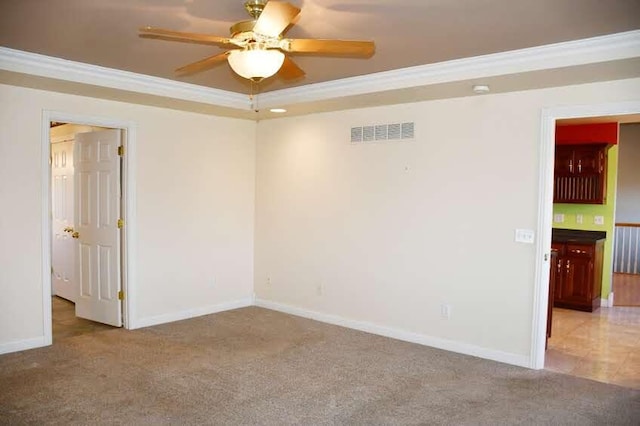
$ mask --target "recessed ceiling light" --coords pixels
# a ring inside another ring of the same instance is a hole
[[[274,108],[270,109],[270,112],[275,113],[283,113],[287,112],[287,110],[283,108]]]
[[[490,90],[489,86],[487,85],[473,85],[472,89],[474,93],[479,94],[484,94],[489,92]]]

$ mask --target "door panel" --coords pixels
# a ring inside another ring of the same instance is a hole
[[[600,173],[602,170],[602,166],[603,154],[601,150],[592,147],[581,149],[577,148],[575,151],[575,164],[576,162],[575,171],[578,173]]]
[[[565,286],[564,285],[566,293],[563,296],[563,300],[587,303],[590,303],[590,289],[588,283],[592,282],[591,277],[593,265],[589,258],[578,256],[572,256],[567,258],[567,272]]]
[[[116,326],[122,326],[122,309],[118,294],[120,287],[120,231],[116,225],[120,214],[120,158],[116,152],[121,142],[120,129],[76,134],[76,184],[75,211],[77,219],[78,244],[77,267],[80,290],[76,305],[76,316]]]
[[[555,157],[554,170],[555,174],[570,174],[574,172],[574,156],[573,148],[570,146],[556,145],[555,150]]]
[[[64,230],[74,226],[74,176],[73,157],[74,141],[65,141],[52,144],[51,149],[52,195],[52,280],[53,294],[71,301],[75,302],[77,295],[77,286],[74,277],[74,246],[71,233]]]

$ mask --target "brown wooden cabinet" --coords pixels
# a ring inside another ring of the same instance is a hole
[[[554,203],[605,204],[606,197],[607,151],[610,145],[606,144],[584,144],[580,145],[556,145],[555,152],[554,183]]]
[[[604,239],[590,242],[553,242],[552,250],[556,252],[557,256],[552,257],[552,270],[550,277],[554,291],[554,306],[591,312],[600,307]]]

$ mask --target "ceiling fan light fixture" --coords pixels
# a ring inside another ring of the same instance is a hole
[[[258,81],[273,76],[281,67],[284,61],[285,56],[281,51],[273,49],[247,49],[245,50],[234,50],[229,53],[228,57],[228,61],[233,71],[242,77],[254,81]]]

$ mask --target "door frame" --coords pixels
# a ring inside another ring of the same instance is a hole
[[[546,329],[549,283],[549,270],[553,208],[553,179],[556,120],[563,119],[640,114],[640,101],[624,102],[543,108],[541,114],[538,208],[538,218],[534,284],[532,330],[531,339],[530,367],[534,369],[544,369]]]
[[[136,284],[135,278],[136,252],[135,248],[136,234],[136,196],[135,192],[136,136],[136,123],[131,121],[49,110],[43,110],[42,115],[41,145],[42,193],[42,278],[44,345],[52,345],[51,258],[52,253],[51,238],[51,214],[52,208],[50,155],[51,157],[50,134],[50,122],[54,121],[75,124],[119,129],[124,132],[122,143],[125,148],[122,164],[122,203],[121,208],[125,225],[123,229],[121,240],[121,255],[122,261],[121,270],[122,280],[121,285],[124,296],[123,311],[123,327],[127,329],[135,329]]]

